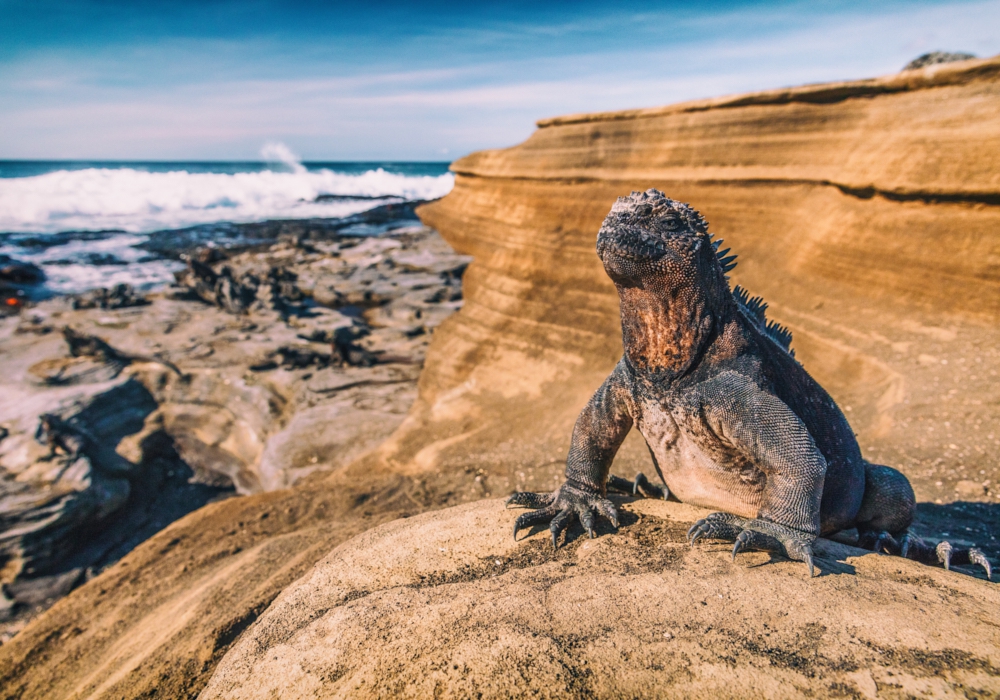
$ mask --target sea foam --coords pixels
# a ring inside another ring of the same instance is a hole
[[[358,174],[344,174],[325,169],[307,170],[301,166],[292,172],[193,173],[183,170],[167,172],[150,172],[129,168],[90,168],[79,170],[61,170],[37,176],[0,179],[0,232],[27,233],[52,233],[61,231],[120,229],[134,234],[222,221],[245,222],[278,219],[342,217],[368,209],[378,203],[353,200],[314,201],[321,195],[359,196],[364,197],[395,196],[410,200],[439,198],[450,191],[455,177],[451,174],[416,176],[387,172],[381,168]]]

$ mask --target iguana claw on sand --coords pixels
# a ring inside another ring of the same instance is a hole
[[[793,357],[790,332],[765,317],[766,304],[737,286],[731,291],[726,274],[736,263],[712,236],[704,218],[692,208],[653,189],[617,199],[598,234],[597,251],[620,296],[624,356],[581,413],[573,431],[564,484],[552,494],[514,493],[507,503],[537,509],[519,516],[513,531],[549,521],[553,544],[576,518],[593,538],[596,517],[603,514],[617,526],[617,511],[606,495],[609,489],[665,498],[669,494],[684,502],[720,510],[695,523],[688,534],[691,545],[704,538],[733,540],[733,556],[750,548],[778,553],[813,567],[812,544],[818,536],[857,528],[860,546],[928,563],[981,565],[990,577],[990,564],[979,549],[957,549],[945,542],[932,547],[907,532],[915,514],[915,495],[906,477],[894,469],[865,461],[848,422],[836,404]],[[654,486],[640,473],[633,483],[608,474],[615,454],[633,424],[644,436],[665,489]]]

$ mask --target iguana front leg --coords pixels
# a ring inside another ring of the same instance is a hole
[[[826,470],[826,461],[803,422],[784,402],[733,372],[727,372],[704,387],[702,399],[703,411],[709,427],[723,442],[733,447],[766,476],[762,502],[756,518],[746,518],[727,513],[714,513],[696,523],[688,533],[692,545],[702,538],[728,539],[734,542],[733,557],[742,550],[759,549],[781,553],[794,560],[805,562],[813,576],[812,545],[819,533],[821,501]]]
[[[558,537],[577,517],[591,538],[595,536],[596,517],[601,514],[618,527],[618,515],[614,506],[606,497],[610,466],[617,451],[633,424],[630,398],[626,383],[625,367],[621,362],[597,391],[580,414],[574,428],[567,460],[566,482],[551,494],[515,493],[508,498],[507,503],[538,509],[518,517],[514,525],[515,538],[519,530],[543,522],[549,522],[554,546],[558,547]]]

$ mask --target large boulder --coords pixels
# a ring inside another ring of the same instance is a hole
[[[753,553],[730,560],[729,545],[685,544],[686,528],[706,511],[660,500],[625,503],[621,530],[588,541],[577,527],[568,546],[554,552],[546,529],[515,542],[509,535],[516,513],[493,499],[391,522],[345,542],[282,593],[224,656],[201,699],[437,697],[781,697],[804,696],[883,697],[987,697],[1000,692],[1000,592],[992,583],[821,539],[818,577],[809,579],[804,565]]]

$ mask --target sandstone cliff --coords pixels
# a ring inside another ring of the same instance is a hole
[[[191,697],[203,688],[219,659],[283,589],[351,534],[392,517],[519,488],[548,488],[558,482],[574,416],[620,354],[616,297],[593,252],[594,235],[615,196],[654,186],[699,208],[741,259],[733,279],[769,300],[773,316],[793,329],[798,357],[844,406],[868,458],[901,467],[914,481],[921,504],[917,531],[949,535],[956,542],[979,541],[996,561],[998,420],[1000,271],[1000,58],[937,66],[876,80],[791,89],[649,110],[548,120],[527,142],[514,148],[472,155],[453,165],[458,177],[453,193],[420,212],[460,252],[476,257],[464,278],[465,308],[437,329],[420,382],[420,398],[400,429],[378,450],[327,480],[313,479],[291,490],[217,503],[176,523],[51,609],[0,651],[0,688],[19,697],[135,697],[154,693]],[[626,476],[650,465],[640,440],[628,440],[615,469]],[[721,660],[728,647],[710,640],[708,655]],[[993,674],[994,660],[971,662]]]

